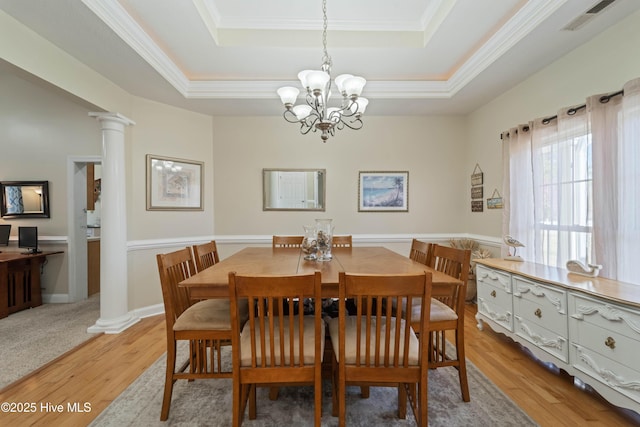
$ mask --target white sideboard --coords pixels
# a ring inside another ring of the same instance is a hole
[[[480,331],[486,322],[496,332],[503,333],[524,346],[542,361],[552,363],[592,387],[612,404],[640,413],[640,303],[640,286],[601,278],[594,278],[577,275],[566,270],[527,262],[517,262],[498,259],[477,259],[476,274],[478,311],[476,317]]]

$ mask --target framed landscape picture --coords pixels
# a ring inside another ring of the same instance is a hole
[[[408,171],[391,171],[387,172],[367,171],[359,171],[358,199],[358,211],[363,212],[408,212]]]
[[[502,209],[503,207],[503,201],[501,197],[499,198],[488,198],[487,201],[487,208],[490,209]]]
[[[146,167],[147,191],[146,210],[203,210],[203,162],[164,157],[148,154]]]

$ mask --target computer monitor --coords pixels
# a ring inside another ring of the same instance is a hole
[[[38,232],[37,227],[33,226],[34,227],[19,227],[18,232],[18,247],[27,249],[26,253],[30,253],[32,254],[42,252],[38,250]]]
[[[0,246],[8,246],[9,242],[9,238],[10,234],[11,226],[10,224],[0,224]]]

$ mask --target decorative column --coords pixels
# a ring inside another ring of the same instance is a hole
[[[126,205],[125,152],[125,140],[124,131],[126,126],[136,123],[118,113],[88,113],[102,124],[102,181],[101,196],[102,200],[101,215],[100,293],[100,316],[95,325],[88,328],[88,332],[119,333],[140,320],[129,313],[128,306],[127,234]]]

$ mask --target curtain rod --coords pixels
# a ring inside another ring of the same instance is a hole
[[[621,90],[611,94],[601,96],[599,100],[601,104],[602,103],[608,103],[611,98],[619,95],[623,95],[625,91]],[[567,110],[567,115],[572,115],[576,114],[580,110],[586,108],[586,103],[581,105]],[[549,124],[552,120],[557,119],[557,115],[552,116],[542,120],[543,125]]]
[[[609,103],[610,99],[616,96],[624,95],[624,90],[621,90],[610,94],[604,95],[599,98],[599,103]],[[580,110],[586,108],[586,104],[583,104],[576,107],[570,108],[567,112],[568,115],[572,115],[576,114]],[[557,114],[543,119],[542,124],[546,125],[557,118]],[[523,131],[528,131],[530,126],[523,126]],[[502,139],[502,133],[499,138]]]

